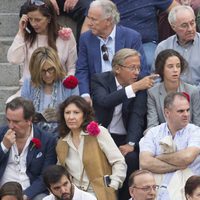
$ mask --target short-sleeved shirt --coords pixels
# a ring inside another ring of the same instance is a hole
[[[154,157],[159,155],[163,153],[159,144],[159,143],[163,138],[171,134],[168,128],[167,123],[162,123],[162,124],[152,128],[148,131],[144,137],[140,140],[139,144],[140,148],[140,152],[151,152]],[[186,127],[176,132],[175,136],[172,141],[176,144],[177,150],[177,151],[185,149],[188,147],[199,147],[200,149],[200,129],[199,127],[192,124],[188,124]],[[200,154],[188,167],[191,171],[192,173],[196,175],[200,175]],[[175,172],[169,172],[171,173],[166,173],[161,184],[163,185],[161,186],[167,186],[169,183],[172,177]],[[160,199],[165,200],[168,192],[166,189],[166,193],[162,195],[164,196],[157,198]]]
[[[139,32],[142,36],[142,41],[143,43],[155,41],[156,43],[158,40],[158,33],[157,16],[157,12],[167,10],[168,8],[171,4],[173,0],[112,0],[117,6],[118,9],[120,13],[120,24],[124,26],[126,26]]]

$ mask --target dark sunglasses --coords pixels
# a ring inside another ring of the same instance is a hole
[[[104,43],[101,47],[101,50],[103,54],[103,59],[104,61],[108,61],[109,59],[108,49],[106,45]]]

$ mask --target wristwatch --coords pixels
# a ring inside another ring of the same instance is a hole
[[[130,146],[135,147],[135,143],[133,142],[128,142],[128,146],[129,144]]]

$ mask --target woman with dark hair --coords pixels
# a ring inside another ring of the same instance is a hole
[[[41,128],[57,136],[57,111],[58,105],[62,102],[68,97],[72,95],[78,95],[79,93],[77,84],[79,82],[75,82],[74,81],[75,85],[67,85],[67,81],[68,79],[72,80],[73,77],[75,81],[77,80],[74,76],[70,76],[65,79],[66,73],[63,68],[60,61],[58,56],[55,50],[50,47],[40,47],[34,51],[32,55],[30,60],[29,67],[31,78],[25,79],[21,91],[21,96],[25,98],[33,101],[34,106],[37,113],[35,121]],[[37,66],[37,68],[34,67]]]
[[[126,166],[124,158],[115,144],[106,128],[99,126],[96,122],[92,121],[94,117],[93,109],[91,107],[86,101],[85,99],[79,96],[71,96],[61,104],[59,113],[60,115],[60,137],[56,148],[58,161],[61,165],[65,166],[72,177],[72,182],[78,187],[95,195],[98,200],[103,200],[107,199],[112,200],[116,200],[116,192],[122,185],[126,175]]]
[[[23,200],[23,195],[22,186],[17,182],[6,182],[8,183],[3,184],[1,188],[0,189],[0,200]]]
[[[181,80],[181,74],[183,74],[184,70],[187,70],[187,62],[179,53],[172,49],[166,49],[158,54],[155,63],[155,73],[159,74],[161,79],[161,83],[157,84],[153,87],[149,89],[147,93],[148,95],[147,104],[148,108],[147,113],[147,128],[152,127],[160,124],[165,122],[164,109],[164,99],[168,93],[173,92],[183,92],[187,97],[190,104],[190,122],[196,125],[200,126],[200,100],[199,102],[200,96],[199,91],[197,87],[186,83]]]
[[[30,77],[29,67],[28,69],[30,59],[33,51],[39,47],[45,46],[49,46],[57,51],[59,58],[61,62],[62,66],[68,73],[73,75],[75,71],[75,64],[77,57],[76,42],[71,29],[58,30],[60,29],[57,23],[56,13],[53,6],[49,0],[28,0],[24,9],[21,18],[19,22],[19,30],[11,46],[8,51],[7,57],[9,62],[16,64],[23,64],[23,76],[21,81],[23,82],[24,78]]]
[[[192,176],[186,181],[185,188],[185,196],[187,200],[200,200],[200,176],[194,176],[196,175]]]

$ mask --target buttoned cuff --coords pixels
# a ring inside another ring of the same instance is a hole
[[[110,182],[109,187],[111,187],[115,189],[116,190],[120,189],[119,188],[119,182],[115,180],[111,180],[111,184]]]
[[[7,149],[3,143],[2,141],[1,143],[1,147],[4,153],[6,153],[10,150],[8,149]]]
[[[136,96],[133,90],[131,85],[125,87],[125,92],[128,99],[130,98],[134,98]]]

